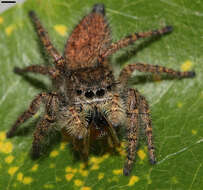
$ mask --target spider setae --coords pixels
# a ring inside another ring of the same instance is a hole
[[[171,26],[167,26],[157,30],[145,32],[134,33],[114,43],[111,42],[111,38],[110,29],[105,17],[105,9],[103,4],[95,4],[91,12],[83,18],[73,31],[68,40],[65,47],[64,56],[59,53],[52,44],[46,31],[33,11],[29,14],[36,28],[39,37],[43,45],[54,61],[54,66],[50,67],[34,65],[23,68],[15,68],[15,72],[21,74],[28,72],[38,73],[43,75],[47,75],[51,78],[53,85],[53,90],[48,93],[43,92],[37,95],[31,103],[29,107],[17,120],[7,134],[7,137],[12,137],[19,126],[35,114],[42,103],[45,107],[45,111],[35,130],[32,145],[32,154],[37,157],[40,155],[41,145],[50,128],[57,123],[57,127],[66,135],[70,137],[75,148],[79,151],[83,158],[88,159],[89,149],[90,143],[102,138],[110,143],[114,146],[119,146],[119,140],[117,136],[117,132],[120,126],[125,126],[127,134],[127,156],[123,171],[124,175],[129,175],[132,169],[139,135],[139,128],[143,127],[146,134],[150,161],[153,165],[155,162],[154,146],[152,137],[152,127],[149,108],[147,101],[138,91],[127,86],[127,82],[134,70],[143,72],[164,73],[177,78],[194,77],[195,73],[192,71],[186,72],[182,72],[156,65],[150,65],[142,63],[128,64],[121,72],[117,79],[114,78],[112,70],[109,63],[109,57],[122,48],[126,47],[140,39],[155,36],[161,36],[169,33],[173,30]]]

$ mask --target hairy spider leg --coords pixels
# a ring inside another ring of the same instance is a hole
[[[14,72],[18,74],[23,74],[27,72],[31,72],[40,74],[44,75],[48,75],[52,78],[56,78],[57,77],[59,73],[58,74],[58,70],[54,69],[56,68],[43,66],[37,65],[33,65],[26,67],[22,68],[16,67],[14,68]]]
[[[150,159],[149,159],[151,164],[155,164],[156,162],[154,151],[155,151],[153,140],[152,129],[152,124],[150,115],[150,111],[149,106],[144,96],[143,96],[136,90],[135,92],[137,97],[140,97],[138,98],[139,100],[138,105],[140,112],[139,114],[141,118],[145,132],[145,134],[147,138],[147,142],[149,154]]]
[[[7,137],[9,138],[13,136],[14,136],[15,131],[19,128],[18,127],[26,121],[35,114],[38,110],[41,104],[45,102],[46,100],[50,95],[46,93],[41,93],[37,95],[31,103],[28,109],[29,110],[27,110],[21,115],[20,116],[16,121],[12,127],[7,133]]]
[[[52,44],[50,40],[47,32],[42,25],[36,15],[34,11],[30,11],[29,14],[29,15],[33,22],[35,26],[39,37],[42,43],[49,54],[53,59],[55,61],[55,65],[57,69],[62,70],[63,70],[65,62],[64,58],[63,58],[57,50]]]
[[[185,71],[187,72],[176,71],[172,69],[157,65],[153,65],[141,63],[137,63],[133,64],[130,64],[125,67],[124,68],[121,72],[118,79],[123,85],[125,85],[127,81],[135,69],[136,70],[143,72],[148,72],[160,74],[165,73],[169,75],[174,77],[181,78],[193,77],[195,76],[195,72],[193,71]]]
[[[32,145],[32,156],[35,158],[39,157],[41,149],[41,144],[44,138],[47,134],[47,132],[52,125],[56,120],[56,114],[58,110],[58,97],[55,95],[57,94],[53,94],[48,97],[46,105],[46,110],[45,114],[42,119],[38,123],[34,133],[34,137]]]
[[[140,39],[152,36],[161,36],[169,33],[173,31],[172,26],[167,26],[161,29],[145,32],[141,32],[135,33],[131,35],[129,35],[122,39],[117,42],[113,43],[101,54],[101,58],[104,58],[109,56],[113,54],[120,49],[126,47],[131,44],[132,44],[138,40],[139,39]]]
[[[134,160],[135,158],[135,154],[139,138],[139,112],[140,112],[138,108],[138,98],[134,89],[130,89],[128,90],[127,107],[127,126],[126,124],[127,130],[127,139],[128,143],[127,150],[127,156],[126,161],[124,165],[123,172],[124,175],[127,176],[129,175],[132,169]]]

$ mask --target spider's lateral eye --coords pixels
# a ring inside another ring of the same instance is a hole
[[[81,95],[82,94],[82,90],[76,90],[77,95]]]
[[[96,95],[100,97],[104,95],[105,94],[105,90],[104,89],[100,89],[96,91]]]
[[[111,85],[107,86],[107,90],[109,91],[113,88],[110,86]]]
[[[90,98],[92,98],[94,96],[94,92],[90,90],[86,92],[85,93],[85,97]]]

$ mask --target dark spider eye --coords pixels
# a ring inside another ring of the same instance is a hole
[[[113,88],[110,86],[111,85],[107,86],[107,90],[109,91]]]
[[[87,98],[92,98],[94,96],[94,92],[90,90],[86,92],[85,95]]]
[[[81,95],[82,94],[82,90],[76,90],[77,95]]]
[[[100,97],[104,95],[105,94],[105,90],[104,89],[100,89],[96,91],[96,95]]]

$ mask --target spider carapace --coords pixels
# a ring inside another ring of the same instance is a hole
[[[132,44],[142,38],[157,36],[161,36],[172,31],[172,26],[167,26],[160,29],[151,31],[134,33],[114,43],[111,42],[111,38],[110,29],[105,16],[105,9],[103,4],[96,4],[88,15],[83,18],[73,31],[68,40],[65,47],[64,56],[61,55],[52,44],[47,33],[41,24],[35,13],[32,10],[29,14],[33,22],[39,37],[48,54],[54,59],[54,65],[50,67],[34,65],[23,68],[15,68],[15,72],[19,74],[23,74],[27,72],[37,73],[49,76],[53,83],[53,88],[51,92],[47,93],[41,93],[34,98],[29,107],[17,120],[7,134],[7,137],[12,137],[19,126],[32,116],[37,112],[42,103],[46,109],[36,127],[33,138],[32,150],[33,156],[39,156],[42,142],[51,127],[55,125],[66,135],[70,137],[74,146],[87,161],[89,151],[89,147],[91,142],[101,138],[105,139],[112,145],[119,146],[119,141],[117,134],[119,127],[125,127],[127,135],[127,157],[125,162],[123,171],[124,175],[129,175],[132,169],[139,137],[139,128],[144,127],[147,140],[150,161],[153,165],[155,161],[154,146],[152,136],[152,127],[149,108],[147,101],[136,89],[128,88],[127,83],[133,71],[136,70],[143,72],[150,72],[160,74],[164,73],[177,78],[194,77],[194,71],[184,72],[177,71],[160,66],[141,63],[128,64],[121,72],[117,79],[115,79],[109,63],[109,57],[120,49]]]

